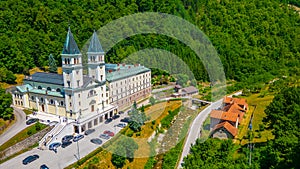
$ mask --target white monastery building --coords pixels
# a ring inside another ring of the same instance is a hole
[[[62,117],[73,124],[74,133],[81,133],[88,129],[98,125],[121,110],[132,105],[134,101],[138,101],[148,97],[151,93],[151,70],[141,65],[109,64],[105,64],[105,54],[95,31],[93,34],[89,46],[87,54],[88,58],[88,75],[83,75],[82,55],[69,28],[64,46],[61,54],[63,74],[39,72],[35,73],[30,76],[25,78],[22,86],[17,86],[12,92],[13,100],[13,104],[20,107],[32,109],[42,113],[56,115],[54,116]]]

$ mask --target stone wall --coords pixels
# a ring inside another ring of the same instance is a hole
[[[0,152],[0,160],[2,160],[24,149],[28,148],[41,140],[46,133],[50,131],[53,127],[52,125],[52,127],[48,127],[37,133],[18,143]]]

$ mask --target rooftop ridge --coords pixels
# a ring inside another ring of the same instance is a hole
[[[77,45],[77,43],[76,43],[70,28],[69,26],[67,35],[62,52],[62,54],[80,54],[80,51]]]
[[[96,31],[94,31],[91,39],[90,42],[88,50],[88,53],[104,53],[104,52],[101,45],[100,41],[97,35]]]

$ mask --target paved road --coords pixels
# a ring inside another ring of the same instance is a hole
[[[77,143],[73,143],[69,146],[65,148],[58,147],[56,154],[54,151],[46,150],[40,150],[36,148],[30,151],[28,151],[0,165],[0,169],[13,169],[22,168],[26,169],[26,168],[30,169],[39,168],[41,164],[46,164],[50,168],[56,169],[60,169],[65,167],[77,161],[78,155],[78,149],[79,147],[79,157],[81,158],[87,155],[100,146],[96,145],[89,141],[93,138],[99,138],[99,135],[103,133],[104,130],[109,130],[115,133],[120,132],[121,128],[113,126],[120,122],[120,119],[127,115],[123,114],[121,117],[115,120],[108,124],[103,123],[97,127],[95,132],[89,135],[84,137],[83,139],[78,142],[78,146],[77,148]],[[30,155],[36,154],[40,156],[40,158],[27,165],[23,165],[21,161]],[[103,143],[108,140],[101,139]]]
[[[157,93],[162,91],[167,90],[174,88],[175,85],[170,85],[172,86],[163,87],[165,88],[154,89],[152,90],[152,94]]]
[[[15,135],[27,127],[26,123],[26,114],[21,110],[17,108],[14,108],[14,112],[16,120],[16,122],[8,129],[2,134],[0,136],[0,145],[4,144],[7,141]]]
[[[187,136],[185,144],[181,155],[179,163],[178,168],[182,168],[181,164],[183,163],[183,158],[187,156],[188,155],[190,151],[191,145],[195,144],[195,142],[200,136],[200,131],[203,124],[203,123],[208,116],[211,111],[211,110],[219,108],[221,106],[223,99],[217,100],[219,101],[214,102],[198,114],[198,115],[194,120],[189,130],[188,136]],[[240,91],[233,94],[234,95],[239,95],[243,93]],[[232,96],[231,94],[230,96]]]

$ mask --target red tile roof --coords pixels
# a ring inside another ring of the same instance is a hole
[[[227,121],[236,122],[239,117],[239,114],[237,113],[227,112],[219,110],[212,110],[211,114],[210,115],[211,118],[214,118]],[[240,118],[239,121],[240,123]]]
[[[242,98],[236,98],[226,97],[225,95],[223,102],[226,104],[230,104],[235,103],[241,107],[242,109],[244,105],[246,108],[247,109],[248,109],[248,105],[246,99]]]
[[[223,127],[225,129],[234,137],[237,135],[238,131],[238,129],[233,126],[228,122],[225,122],[217,124],[213,130],[214,131]]]

